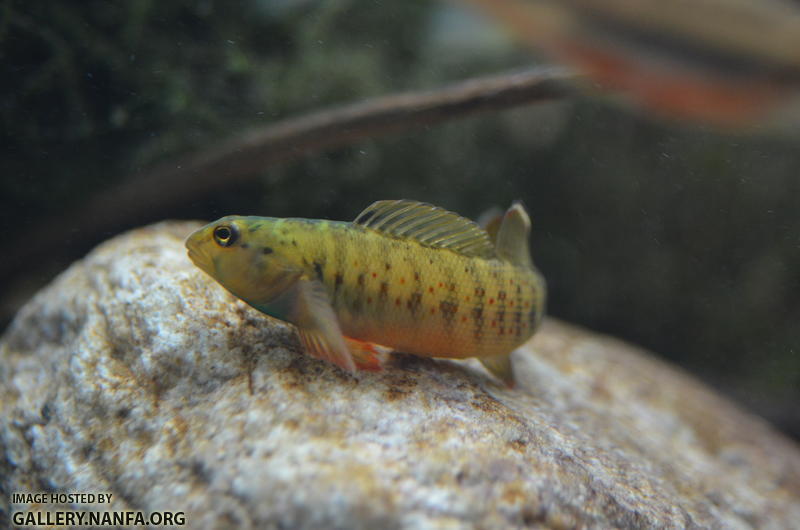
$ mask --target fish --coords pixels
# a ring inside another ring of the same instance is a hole
[[[458,0],[476,7],[508,29],[522,42],[561,62],[572,65],[601,86],[621,94],[652,114],[673,119],[700,122],[725,130],[740,130],[767,125],[780,126],[785,120],[796,119],[800,96],[800,3],[781,0]]]
[[[381,370],[392,350],[425,357],[460,359],[474,357],[511,388],[515,381],[510,353],[533,336],[544,314],[546,285],[543,277],[534,265],[529,251],[530,217],[519,200],[505,211],[488,218],[483,227],[460,215],[426,203],[403,199],[377,201],[361,212],[352,222],[234,215],[223,217],[195,231],[185,242],[191,261],[234,295],[262,313],[294,325],[306,353],[348,371]]]

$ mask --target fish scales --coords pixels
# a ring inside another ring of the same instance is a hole
[[[454,242],[453,247],[437,246],[416,237],[401,237],[403,225],[391,232],[371,228],[369,219],[365,223],[296,219],[227,217],[208,226],[189,238],[190,257],[232,292],[261,311],[296,324],[301,334],[332,319],[343,337],[423,356],[459,358],[471,357],[492,358],[505,355],[531,337],[543,313],[544,283],[527,254],[527,240],[517,262],[492,250],[487,233],[465,224],[463,237],[459,225],[449,231],[422,232],[422,237]],[[325,341],[330,332],[326,336],[307,338],[311,349],[332,349]],[[217,239],[222,226],[222,235],[239,239],[226,247],[227,240],[210,246],[208,239]],[[449,221],[438,209],[433,209],[431,224]],[[318,305],[327,305],[333,317],[319,316]],[[296,285],[319,286],[315,295],[299,289]],[[266,288],[276,277],[285,285]],[[298,299],[311,301],[301,311]],[[419,203],[401,202],[409,209]],[[456,217],[462,224],[472,222]]]
[[[345,335],[385,345],[409,353],[441,357],[460,357],[509,351],[529,337],[531,321],[537,319],[532,286],[534,273],[500,261],[462,256],[448,249],[427,248],[416,242],[396,240],[379,233],[342,223],[337,225],[298,225],[295,230],[303,232],[300,261],[308,274],[313,273],[313,263],[322,262],[331,245],[342,252],[334,270],[327,270],[321,279],[333,301],[333,306]],[[521,316],[515,319],[514,312]]]

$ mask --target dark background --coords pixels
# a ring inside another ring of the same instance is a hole
[[[431,202],[473,217],[492,205],[505,206],[518,197],[528,205],[534,220],[533,253],[550,286],[549,314],[646,346],[706,380],[795,436],[800,436],[800,354],[800,211],[800,155],[797,132],[717,133],[700,126],[653,121],[596,94],[457,120],[307,156],[264,171],[257,179],[227,186],[177,205],[169,217],[211,219],[230,213],[350,219],[374,199],[409,198]],[[95,219],[102,237],[78,232],[30,262],[15,254],[15,246],[31,243],[42,223],[69,224],[69,213],[112,185],[138,176],[159,163],[206,148],[243,131],[317,109],[401,91],[434,88],[447,82],[533,65],[539,61],[490,22],[453,4],[419,0],[399,2],[352,1],[94,1],[2,3],[0,82],[4,141],[0,158],[0,217],[4,230],[2,259],[14,265],[0,283],[1,325],[6,326],[21,303],[68,264],[120,228]],[[129,227],[155,220],[143,203],[140,218]]]

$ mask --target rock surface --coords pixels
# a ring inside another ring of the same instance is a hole
[[[474,361],[438,361],[399,355],[383,373],[352,376],[302,354],[290,327],[271,320],[240,303],[188,261],[182,239],[196,224],[163,223],[114,238],[74,265],[26,305],[0,342],[0,474],[5,504],[13,491],[113,492],[112,510],[184,510],[190,528],[375,528],[668,527],[785,528],[800,522],[800,453],[795,445],[686,375],[631,346],[551,320],[514,359],[520,383],[514,391],[500,386]],[[5,505],[6,512],[33,509],[28,505]]]

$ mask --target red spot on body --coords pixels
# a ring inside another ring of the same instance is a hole
[[[371,274],[372,278],[376,278],[377,277],[377,273],[375,272],[374,272]]]
[[[465,298],[465,301],[468,301],[466,302],[470,301],[471,298],[468,294]]]
[[[441,282],[439,282],[438,285],[439,288],[442,288],[443,287],[443,283]]]
[[[493,305],[494,303],[494,299],[492,298],[490,298],[488,302],[490,304],[488,305]]]
[[[510,307],[514,307],[515,303],[513,300],[511,301],[510,301],[509,305]]]
[[[467,317],[466,316],[462,316],[461,321],[461,322],[465,322],[467,321]]]
[[[406,278],[402,277],[400,279],[400,284],[404,284],[405,283],[405,279]]]
[[[436,310],[435,308],[431,308],[430,311],[431,314],[435,314]]]
[[[496,321],[494,320],[491,321],[491,326],[492,328],[496,327]]]
[[[395,304],[396,306],[400,306],[401,304],[401,300],[398,296],[398,298],[396,298]]]
[[[428,293],[432,293],[434,292],[434,288],[432,287],[433,286],[429,287],[428,291],[430,292]]]

